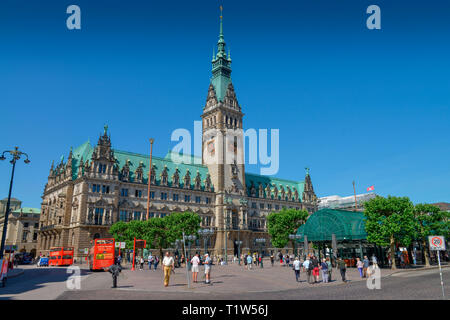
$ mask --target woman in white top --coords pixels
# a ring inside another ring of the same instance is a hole
[[[200,260],[198,254],[196,254],[191,260],[192,268],[193,278],[193,282],[196,283],[197,283],[197,278],[199,270],[199,266]]]

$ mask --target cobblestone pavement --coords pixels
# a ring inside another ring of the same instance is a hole
[[[148,299],[152,300],[165,299],[190,299],[197,300],[220,299],[234,300],[261,299],[442,299],[438,269],[400,270],[394,272],[389,269],[382,269],[381,290],[369,290],[366,286],[366,280],[360,278],[357,269],[349,268],[347,272],[349,281],[345,284],[341,281],[339,272],[334,269],[331,283],[307,284],[305,273],[301,272],[301,282],[296,283],[293,269],[276,265],[271,268],[270,264],[263,269],[257,267],[247,271],[243,266],[232,264],[225,266],[212,266],[212,286],[201,282],[204,278],[203,267],[199,273],[199,283],[191,284],[191,288],[187,288],[186,269],[177,267],[171,277],[170,286],[166,288],[163,285],[163,273],[160,267],[157,271],[123,269],[118,281],[118,288],[112,289],[112,276],[106,272],[90,272],[82,267],[81,290],[67,290],[66,285],[68,274],[66,268],[42,268],[30,267],[25,269],[24,275],[11,280],[6,288],[0,289],[0,299]],[[450,268],[443,268],[446,296],[450,295]]]

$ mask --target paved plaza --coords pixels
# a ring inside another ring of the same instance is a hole
[[[171,278],[169,287],[163,287],[163,273],[160,267],[157,271],[147,269],[131,271],[127,265],[118,279],[118,288],[113,289],[111,275],[106,272],[90,272],[81,264],[81,288],[77,290],[67,290],[66,281],[70,275],[65,268],[37,268],[33,266],[24,267],[24,275],[9,280],[7,288],[0,288],[0,299],[61,299],[65,300],[96,299],[188,299],[197,300],[220,299],[234,300],[247,299],[363,299],[442,299],[438,268],[412,270],[410,269],[393,271],[389,269],[381,269],[381,290],[369,290],[366,285],[366,280],[359,277],[358,271],[354,268],[347,268],[348,282],[344,284],[341,280],[339,272],[333,269],[332,281],[328,283],[307,284],[305,273],[301,272],[301,282],[296,282],[292,268],[280,266],[276,263],[272,268],[268,262],[263,270],[258,267],[248,270],[236,264],[224,266],[212,266],[212,284],[208,285],[202,282],[192,284],[190,289],[187,285],[186,272],[185,268],[177,268]],[[450,296],[450,268],[444,267],[443,272],[446,293]],[[203,272],[199,272],[199,281],[203,280]]]

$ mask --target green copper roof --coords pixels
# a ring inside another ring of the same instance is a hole
[[[152,165],[155,169],[156,181],[159,185],[161,178],[161,174],[166,166],[167,169],[169,185],[170,186],[172,182],[172,176],[177,168],[179,172],[180,186],[184,188],[184,176],[189,169],[191,186],[194,186],[197,172],[200,174],[202,187],[204,187],[204,181],[207,177],[208,171],[208,167],[198,164],[193,164],[177,163],[171,160],[170,153],[163,158],[152,156]],[[118,162],[119,168],[122,168],[129,159],[130,173],[130,177],[132,181],[135,179],[134,172],[138,167],[140,162],[143,162],[144,178],[144,182],[147,182],[149,163],[149,156],[140,154],[117,150],[114,150],[114,154]]]
[[[306,233],[308,241],[332,241],[332,234],[335,234],[337,240],[363,240],[367,238],[367,234],[365,230],[365,222],[363,213],[353,211],[330,209],[321,209],[310,216],[305,224],[298,229],[297,234],[299,234],[303,237],[297,241],[301,242],[304,241],[304,236]]]
[[[198,171],[200,175],[202,188],[204,187],[204,182],[209,172],[207,166],[201,164],[201,157],[189,155],[183,157],[183,163],[177,163],[172,160],[172,153],[170,150],[164,158],[152,156],[152,164],[155,169],[156,179],[156,183],[159,184],[161,179],[161,173],[167,166],[168,181],[170,186],[172,182],[172,177],[177,167],[179,171],[180,185],[183,188],[184,178],[185,174],[189,169],[192,187],[195,183],[195,179]],[[304,181],[296,181],[260,175],[252,173],[246,173],[245,178],[247,190],[249,195],[252,182],[255,186],[257,195],[259,195],[259,182],[263,185],[265,194],[267,184],[269,184],[272,190],[275,186],[279,189],[279,198],[282,185],[287,197],[288,186],[291,190],[293,198],[295,189],[298,191],[300,203],[304,189]],[[143,166],[143,183],[147,183],[149,163],[149,155],[146,155],[113,149],[117,164],[120,171],[129,159],[130,177],[130,181],[133,182],[135,178],[135,172],[141,161]],[[91,159],[94,148],[88,141],[83,144],[72,151],[72,172],[74,181],[78,176],[78,169],[81,159],[85,162]]]
[[[166,166],[167,168],[168,179],[170,187],[172,180],[172,176],[178,167],[179,173],[180,186],[184,188],[184,176],[189,169],[191,186],[194,186],[198,170],[200,175],[202,188],[204,185],[204,181],[208,173],[208,167],[200,164],[195,164],[195,162],[201,162],[201,158],[193,156],[186,156],[183,158],[184,162],[191,162],[191,164],[182,163],[178,164],[171,159],[171,151],[164,158],[153,156],[152,159],[152,165],[155,169],[156,183],[159,184],[161,179],[161,173]],[[128,163],[130,170],[130,180],[132,183],[135,179],[135,172],[141,162],[143,166],[143,183],[148,183],[149,161],[150,163],[149,155],[146,155],[113,149],[117,164],[120,171],[129,159]],[[86,142],[73,151],[72,169],[73,173],[73,179],[77,178],[78,167],[82,156],[84,162],[91,159],[94,148],[90,144],[89,142]]]
[[[38,208],[23,207],[18,209],[17,209],[11,212],[16,213],[23,213],[32,214],[30,213],[36,214],[40,214],[41,210]]]
[[[276,186],[279,192],[278,197],[281,198],[280,192],[281,186],[283,187],[287,197],[287,191],[288,193],[287,186],[291,189],[292,193],[292,197],[294,197],[294,190],[297,189],[299,196],[299,202],[301,201],[303,190],[304,192],[304,181],[296,181],[283,179],[267,176],[259,175],[251,173],[245,173],[245,180],[248,192],[248,194],[252,194],[250,192],[252,182],[255,187],[257,196],[259,193],[259,184],[261,183],[264,189],[265,197],[267,197],[265,188],[269,183],[272,190]]]

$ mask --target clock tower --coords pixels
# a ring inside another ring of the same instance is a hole
[[[215,213],[215,226],[217,230],[216,249],[227,247],[226,251],[232,254],[233,244],[230,236],[233,230],[241,230],[246,229],[246,195],[243,144],[243,114],[237,99],[231,79],[231,59],[230,52],[226,53],[223,31],[223,17],[221,13],[219,39],[217,45],[217,53],[213,52],[212,65],[212,75],[202,116],[202,163],[207,165],[216,194]]]

